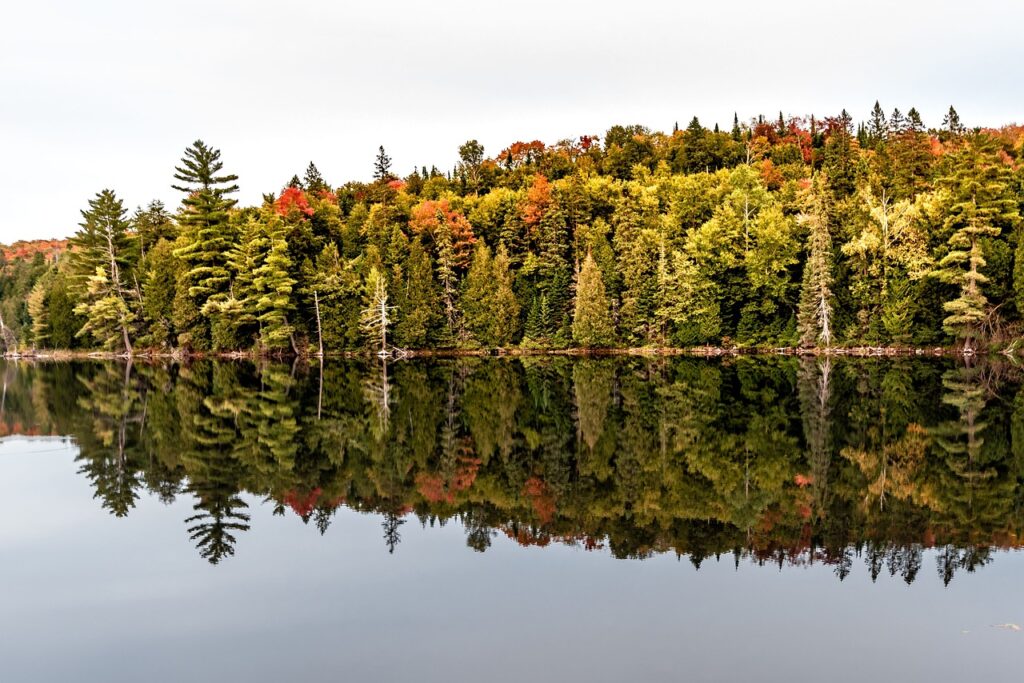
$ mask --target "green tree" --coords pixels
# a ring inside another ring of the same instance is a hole
[[[176,306],[176,325],[179,331],[179,343],[199,349],[210,347],[209,319],[195,313],[201,311],[207,302],[220,302],[228,297],[231,278],[227,263],[228,254],[236,236],[230,220],[230,211],[237,202],[227,196],[238,191],[237,175],[224,173],[220,150],[209,147],[201,140],[197,140],[186,151],[173,177],[182,184],[171,186],[185,194],[178,220],[182,230],[182,239],[174,254],[185,263],[181,278],[182,288],[179,296],[188,298]]]
[[[828,198],[829,186],[827,178],[820,173],[814,177],[809,209],[800,215],[799,220],[809,231],[806,261],[804,267],[798,311],[798,328],[801,346],[811,346],[821,343],[827,347],[831,344],[833,335],[832,246]]]
[[[572,330],[573,339],[577,345],[585,347],[598,347],[611,346],[615,340],[614,327],[611,319],[609,303],[606,296],[603,276],[592,255],[588,252],[581,267],[577,285]]]

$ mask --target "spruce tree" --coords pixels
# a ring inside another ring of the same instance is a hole
[[[583,347],[603,347],[612,345],[615,340],[614,328],[611,319],[609,302],[606,296],[602,272],[589,251],[581,267],[577,285],[572,330],[572,337],[576,344]]]

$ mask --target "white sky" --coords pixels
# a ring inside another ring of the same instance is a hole
[[[1016,0],[864,0],[854,3],[797,0],[708,2],[505,0],[391,0],[387,2],[224,0],[181,0],[160,3],[136,0],[10,0],[0,10],[0,241],[67,236],[75,230],[80,210],[98,189],[112,187],[130,208],[160,197],[173,209],[181,198],[170,187],[174,164],[196,137],[222,150],[226,169],[240,176],[242,203],[257,203],[262,192],[276,191],[312,159],[331,184],[370,177],[376,147],[383,143],[403,176],[415,165],[452,166],[460,143],[476,137],[492,155],[515,140],[555,140],[605,130],[614,123],[639,123],[664,131],[697,115],[705,125],[731,125],[733,110],[744,120],[759,114],[834,114],[845,106],[857,120],[865,118],[877,97],[885,109],[918,107],[927,125],[937,125],[952,102],[966,125],[998,125],[1024,119],[1023,3]]]

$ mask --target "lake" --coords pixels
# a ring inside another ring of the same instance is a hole
[[[1024,370],[1009,363],[927,359],[528,357],[394,362],[331,360],[324,363],[0,363],[0,681],[279,681],[283,680],[454,681],[1018,680],[1024,644],[1024,559],[1019,551],[1024,520]]]

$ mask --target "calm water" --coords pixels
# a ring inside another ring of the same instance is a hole
[[[327,363],[325,367],[204,362],[171,366],[103,363],[0,365],[0,681],[356,680],[361,681],[709,681],[1020,680],[1024,644],[1024,564],[1019,548],[1024,518],[1024,370],[996,363],[965,367],[942,361],[739,359],[727,362],[681,359],[475,359],[457,362]]]

